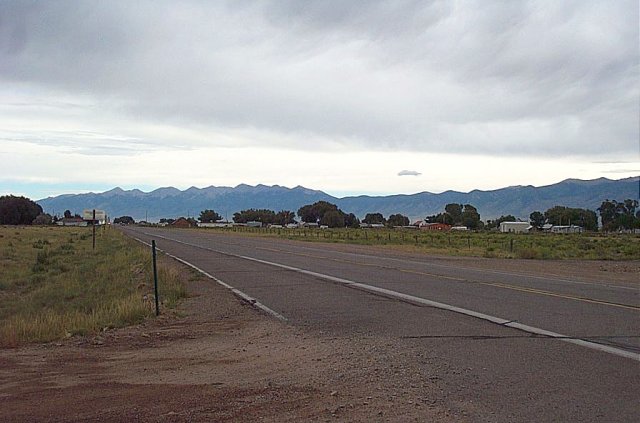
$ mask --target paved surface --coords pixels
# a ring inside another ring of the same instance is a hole
[[[475,411],[468,419],[474,421],[640,421],[640,360],[640,305],[638,284],[603,280],[531,275],[500,270],[498,260],[494,270],[479,270],[433,258],[378,252],[355,246],[293,242],[285,240],[243,237],[212,231],[175,230],[144,228],[126,228],[125,232],[144,241],[155,239],[160,248],[189,262],[250,296],[287,319],[290,324],[340,336],[367,336],[387,339],[405,353],[408,367],[422,369],[411,383],[427,378],[438,381],[440,400],[455,408],[456,403]],[[406,301],[404,297],[428,300],[566,336],[563,340],[539,336],[466,315]],[[350,282],[399,294],[378,296]],[[577,340],[587,346],[571,344]]]

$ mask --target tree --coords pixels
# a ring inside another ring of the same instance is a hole
[[[273,223],[275,224],[284,226],[290,224],[295,223],[295,213],[292,211],[282,210],[275,215],[274,221]]]
[[[222,217],[212,209],[208,209],[201,211],[198,220],[203,223],[212,223],[222,219]]]
[[[362,222],[368,224],[384,224],[386,223],[386,219],[384,217],[381,213],[367,213],[365,217]]]
[[[72,218],[72,214],[70,210],[65,210],[63,215],[64,217],[64,218],[68,219]]]
[[[445,213],[449,215],[451,219],[452,225],[457,225],[462,223],[462,218],[463,206],[462,204],[450,203],[445,206]],[[446,222],[441,222],[444,223]]]
[[[399,226],[408,226],[410,222],[408,217],[405,216],[401,214],[393,214],[391,215],[390,215],[387,221],[387,225],[392,227]]]
[[[313,204],[302,206],[298,211],[298,215],[303,222],[310,223],[316,223],[320,222],[326,213],[330,211],[339,211],[338,207],[334,204],[324,201],[319,201]]]
[[[597,216],[595,212],[590,210],[577,208],[571,208],[563,206],[555,206],[544,212],[544,217],[547,222],[555,226],[572,225],[577,225],[582,227],[587,230],[597,230]]]
[[[116,224],[125,224],[123,225],[135,224],[135,220],[130,216],[122,216],[114,219],[113,223]],[[161,218],[161,224],[162,222],[163,218],[162,220]]]
[[[530,214],[530,223],[533,227],[537,229],[541,229],[544,224],[546,223],[546,218],[545,220],[544,214],[539,211],[535,211]]]
[[[49,214],[41,213],[33,220],[32,224],[37,225],[48,225],[52,224],[53,220],[52,216]]]
[[[351,228],[359,228],[360,226],[360,220],[352,213],[347,214],[349,215],[345,215],[345,226]]]
[[[42,207],[33,201],[25,197],[9,195],[0,197],[0,224],[7,225],[30,225],[43,211]]]
[[[454,224],[453,217],[452,219],[451,215],[445,212],[446,213],[439,213],[435,215],[428,216],[424,219],[426,223],[441,223],[445,224],[452,225]]]
[[[233,220],[237,223],[245,223],[253,221],[257,221],[266,224],[272,224],[276,222],[276,214],[273,210],[263,209],[249,209],[247,210],[243,210],[239,212],[234,213]]]
[[[480,215],[475,207],[469,204],[466,204],[463,211],[461,215],[461,221],[462,225],[470,229],[478,229],[480,225]]]
[[[336,228],[345,227],[345,214],[339,210],[328,210],[323,216],[320,222],[321,225],[325,225],[331,228]]]
[[[626,199],[622,202],[607,199],[601,203],[601,206],[597,209],[601,218],[603,229],[609,231],[614,231],[624,229],[629,229],[640,228],[640,210],[636,211],[639,205],[637,200]]]
[[[360,223],[358,219],[353,213],[347,214],[338,208],[337,205],[324,201],[318,201],[317,203],[301,206],[297,213],[302,221],[308,223],[317,223],[322,225],[326,225],[330,227],[350,227],[354,228],[359,227]]]

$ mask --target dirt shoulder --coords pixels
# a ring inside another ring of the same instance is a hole
[[[94,338],[72,338],[62,342],[0,350],[0,420],[5,421],[276,421],[451,421],[456,415],[431,399],[428,390],[437,388],[408,384],[406,374],[411,373],[394,354],[393,342],[378,338],[346,339],[331,337],[322,333],[307,333],[265,315],[239,300],[223,287],[183,269],[191,295],[177,311],[134,327],[107,331]]]

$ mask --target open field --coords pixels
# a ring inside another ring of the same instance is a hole
[[[140,322],[154,313],[153,286],[150,251],[118,232],[104,227],[97,230],[96,250],[92,249],[92,228],[36,227],[5,227],[0,228],[0,346],[13,346],[32,341],[51,341],[75,335],[93,335],[107,328],[119,327]],[[164,307],[174,307],[178,299],[187,293],[176,277],[175,263],[164,259],[159,267],[161,290],[160,297]]]
[[[246,235],[273,237],[314,242],[325,242],[363,245],[384,246],[411,252],[430,254],[495,258],[603,260],[640,260],[640,234],[602,234],[598,233],[566,234],[535,233],[529,234],[510,234],[495,232],[443,232],[401,229],[289,229],[234,227],[232,228],[214,228],[201,229],[207,231],[240,232]]]

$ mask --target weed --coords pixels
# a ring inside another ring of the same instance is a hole
[[[46,271],[49,263],[49,255],[48,250],[42,250],[37,252],[36,260],[33,266],[32,267],[32,272],[37,273]]]
[[[91,237],[89,233],[70,232],[68,228],[26,228],[21,233],[22,241],[13,241],[14,246],[9,249],[6,237],[0,238],[0,249],[11,252],[15,260],[4,260],[0,289],[0,346],[10,346],[32,341],[49,341],[76,335],[91,335],[107,327],[119,327],[140,322],[154,315],[153,301],[144,300],[152,297],[151,253],[117,231],[107,231],[102,234],[94,252],[91,247]],[[180,274],[169,259],[160,256],[158,262],[159,269],[161,302],[163,308],[174,307],[186,293]],[[33,245],[44,246],[37,249],[34,262]],[[43,241],[42,234],[47,230],[47,245]]]
[[[46,246],[50,245],[49,241],[47,240],[38,239],[37,241],[32,244],[33,248],[39,249],[43,249]]]

